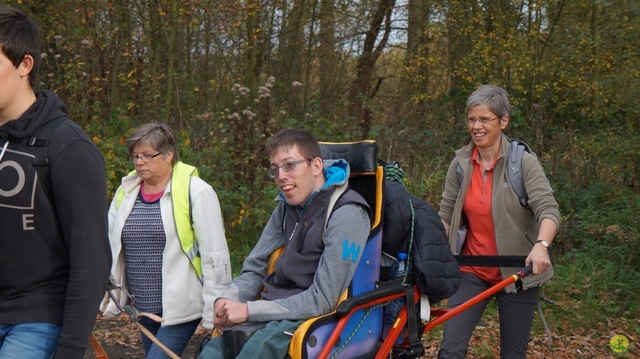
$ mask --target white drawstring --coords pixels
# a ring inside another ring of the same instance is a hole
[[[7,146],[8,148],[9,141],[6,141],[3,147],[1,152],[0,153],[0,161],[1,161],[5,153]]]

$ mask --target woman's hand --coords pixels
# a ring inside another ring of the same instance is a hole
[[[550,267],[551,263],[549,254],[548,249],[543,246],[539,243],[536,243],[533,247],[526,259],[525,262],[526,265],[533,264],[533,274],[540,274],[546,271]]]
[[[533,264],[533,274],[540,274],[546,271],[551,265],[550,257],[547,248],[540,243],[535,243],[525,261],[526,265]],[[540,225],[538,236],[537,238],[546,241],[548,246],[550,246],[556,234],[558,228],[556,222],[549,218],[544,218]]]

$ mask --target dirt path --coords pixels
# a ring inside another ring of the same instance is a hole
[[[529,343],[528,358],[538,359],[547,358],[635,358],[640,357],[640,344],[632,329],[635,325],[632,323],[631,328],[605,328],[586,329],[582,332],[559,334],[553,332],[551,345],[543,331],[533,332]],[[115,319],[98,318],[94,333],[110,359],[144,358],[144,352],[137,327],[129,322],[128,317],[123,316]],[[470,344],[468,359],[486,359],[499,358],[499,327],[497,321],[493,318],[485,318],[486,325],[476,330]],[[423,337],[423,341],[425,348],[425,358],[436,358],[441,337],[441,329],[435,329]],[[629,349],[627,353],[614,355],[609,345],[610,338],[617,333],[623,333],[629,339]],[[199,329],[191,340],[181,359],[192,359],[202,338],[206,334],[203,329]],[[90,347],[85,355],[85,359],[96,359]]]
[[[129,323],[128,316],[124,315],[122,317],[114,319],[98,318],[93,333],[96,338],[101,344],[109,359],[124,359],[145,358],[144,350],[141,343],[139,330],[135,324]],[[199,328],[192,338],[187,348],[181,357],[183,359],[193,359],[200,342],[206,333],[204,329]],[[90,345],[85,354],[85,359],[95,359],[96,357]]]

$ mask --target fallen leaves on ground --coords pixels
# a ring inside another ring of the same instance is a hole
[[[582,328],[566,333],[551,333],[551,344],[544,330],[532,332],[527,354],[527,358],[551,358],[558,359],[581,358],[640,358],[640,342],[636,334],[640,324],[640,318],[634,321],[628,321],[623,324],[611,322],[602,324],[599,328]],[[477,327],[471,339],[467,359],[487,359],[500,358],[499,343],[499,324],[497,318],[483,318],[485,325],[481,327]],[[441,326],[432,333],[427,335],[422,339],[426,350],[424,358],[436,358],[441,337]],[[610,339],[617,334],[624,335],[628,340],[629,346],[627,353],[614,354],[610,346]],[[605,325],[610,324],[611,328]]]
[[[551,336],[552,342],[549,342],[545,332],[541,330],[532,332],[527,357],[535,359],[542,358],[555,358],[559,359],[580,358],[633,358],[640,357],[640,342],[637,334],[640,327],[640,319],[626,321],[602,323],[596,328],[579,328],[569,332],[552,332]],[[128,316],[123,315],[117,318],[111,318],[98,317],[93,333],[108,354],[110,359],[144,358],[144,352],[140,339],[140,333],[136,325],[129,320]],[[499,325],[496,317],[484,316],[484,326],[476,328],[470,343],[468,359],[488,359],[499,358]],[[424,358],[436,358],[441,338],[442,325],[423,337],[425,352]],[[609,343],[612,337],[617,334],[623,335],[628,339],[629,345],[627,353],[614,354]],[[203,328],[199,328],[190,343],[182,358],[192,358],[196,347],[206,332]],[[96,358],[90,348],[84,358],[91,359]]]

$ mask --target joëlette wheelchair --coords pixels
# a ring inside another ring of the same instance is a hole
[[[374,217],[372,228],[353,279],[347,291],[342,295],[335,311],[326,315],[306,320],[294,333],[289,348],[289,357],[296,359],[301,358],[408,358],[419,358],[424,351],[419,337],[454,316],[510,285],[518,282],[532,271],[530,266],[488,289],[484,292],[453,309],[441,308],[430,308],[430,320],[425,323],[420,322],[416,324],[417,317],[414,303],[419,303],[421,295],[420,291],[416,286],[390,283],[381,277],[381,266],[384,208],[383,193],[385,174],[385,168],[377,163],[377,143],[370,141],[342,143],[320,143],[324,159],[342,158],[349,163],[351,172],[349,183],[350,187],[362,195],[372,210]],[[405,304],[385,340],[382,340],[384,305],[397,298],[405,298]],[[408,321],[414,321],[418,332],[408,336],[403,345],[395,345],[396,340]],[[96,338],[92,335],[91,342],[96,358],[109,358]],[[268,264],[268,271],[273,271],[281,249],[272,254]]]
[[[377,161],[377,146],[374,140],[344,143],[321,143],[324,159],[343,158],[349,163],[351,172],[349,181],[350,187],[360,193],[368,203],[374,215],[373,225],[366,245],[350,286],[341,298],[335,311],[326,315],[307,320],[295,332],[289,347],[289,356],[294,359],[303,358],[357,358],[420,357],[424,352],[420,337],[425,333],[468,308],[510,285],[519,281],[532,272],[530,267],[520,271],[472,299],[453,309],[441,308],[430,308],[430,320],[426,323],[419,322],[416,326],[418,333],[412,335],[407,335],[401,351],[391,350],[400,346],[394,344],[408,321],[416,320],[415,310],[409,307],[420,302],[421,293],[417,287],[408,285],[381,283],[381,250],[383,234],[383,194],[385,170]],[[385,340],[381,339],[383,327],[384,306],[391,301],[401,297],[405,298],[405,304]]]

